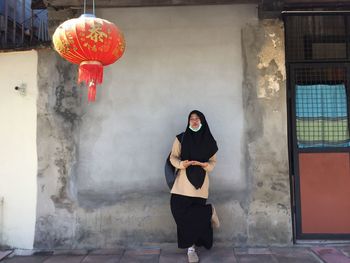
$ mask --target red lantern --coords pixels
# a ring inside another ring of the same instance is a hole
[[[107,20],[101,19],[89,14],[85,14],[77,18],[68,20],[63,23],[56,29],[52,39],[56,51],[64,58],[74,64],[79,64],[79,76],[78,81],[79,83],[84,81],[89,88],[88,95],[88,101],[95,101],[96,91],[96,85],[102,83],[103,77],[103,66],[105,66],[113,63],[123,55],[125,48],[125,41],[123,35],[115,25]]]

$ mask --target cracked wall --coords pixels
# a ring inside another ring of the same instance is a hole
[[[242,40],[244,63],[243,101],[245,117],[245,144],[246,172],[249,183],[249,200],[247,219],[247,236],[249,244],[262,245],[271,244],[275,245],[292,243],[292,236],[288,156],[286,86],[286,79],[284,51],[284,32],[283,23],[278,20],[263,20],[257,25],[247,25],[242,32]]]
[[[74,200],[75,193],[74,176],[74,166],[77,160],[77,148],[79,124],[82,112],[80,107],[81,99],[81,93],[79,88],[76,83],[76,79],[77,67],[69,63],[64,61],[50,49],[38,51],[39,58],[38,63],[38,80],[39,94],[37,104],[38,113],[37,120],[38,174],[38,197],[35,241],[34,246],[42,248],[61,247],[71,247],[76,227],[76,221],[75,214],[76,206]]]
[[[163,165],[175,135],[183,129],[188,112],[197,107],[205,113],[219,144],[218,164],[212,175],[209,201],[215,203],[222,222],[222,228],[214,233],[216,242],[231,245],[287,244],[291,239],[285,101],[285,79],[283,51],[283,29],[280,22],[270,21],[262,23],[257,20],[256,7],[252,5],[123,9],[107,9],[97,10],[99,16],[115,22],[124,32],[127,42],[127,51],[121,60],[105,69],[104,83],[97,89],[97,102],[87,104],[86,89],[76,84],[77,67],[64,61],[50,49],[39,51],[38,142],[38,199],[35,244],[35,248],[110,248],[121,246],[160,244],[176,242],[176,230],[169,206],[169,195],[163,176]]]

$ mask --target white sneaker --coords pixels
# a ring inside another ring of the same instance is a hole
[[[199,258],[196,252],[194,251],[188,251],[187,256],[188,254],[188,262],[191,263],[195,263],[199,262]]]

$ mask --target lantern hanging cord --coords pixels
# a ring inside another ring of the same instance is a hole
[[[93,0],[93,15],[95,15],[95,0]],[[86,0],[84,0],[84,14],[86,14]]]

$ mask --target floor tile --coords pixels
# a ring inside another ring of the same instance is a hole
[[[210,263],[214,262],[227,263],[236,263],[237,261],[234,253],[233,248],[213,248],[209,250],[203,249],[202,248],[199,252],[200,262],[203,263]]]
[[[2,263],[42,263],[49,257],[45,256],[15,256],[15,257],[3,259],[1,262]]]
[[[271,250],[274,256],[277,260],[278,262],[285,263],[319,263],[320,261],[313,253],[313,252],[306,248],[297,248],[291,247],[289,248],[272,248]]]
[[[82,262],[83,263],[116,263],[120,262],[121,257],[122,259],[122,254],[118,255],[88,255],[87,258],[86,256]]]
[[[342,246],[344,247],[339,247],[339,250],[343,252],[343,254],[344,254],[348,257],[350,257],[350,246]]]
[[[169,253],[161,254],[159,259],[159,263],[187,263],[187,252],[183,252],[185,253]]]
[[[84,249],[75,249],[69,250],[64,249],[60,250],[54,250],[53,253],[55,255],[86,255],[88,252],[88,250]]]
[[[121,249],[102,249],[94,250],[89,253],[89,255],[120,255],[124,253],[124,249],[120,248]]]
[[[236,255],[236,257],[239,263],[278,263],[277,259],[271,255],[250,255],[246,254],[248,255]]]
[[[0,260],[2,260],[2,259],[7,257],[8,255],[12,253],[12,250],[6,250],[4,251],[0,251]]]
[[[325,262],[328,263],[350,263],[350,258],[346,257],[341,251],[335,248],[329,247],[314,247],[310,249],[313,251],[314,251],[315,254]]]
[[[257,255],[270,255],[271,253],[271,252],[270,248],[234,248],[234,253],[237,255],[244,255],[248,254]]]
[[[83,259],[86,256],[84,255],[79,256],[71,255],[59,255],[55,256],[52,256],[45,260],[44,263],[80,263]]]
[[[160,255],[123,255],[123,256],[119,262],[120,263],[158,263]]]

